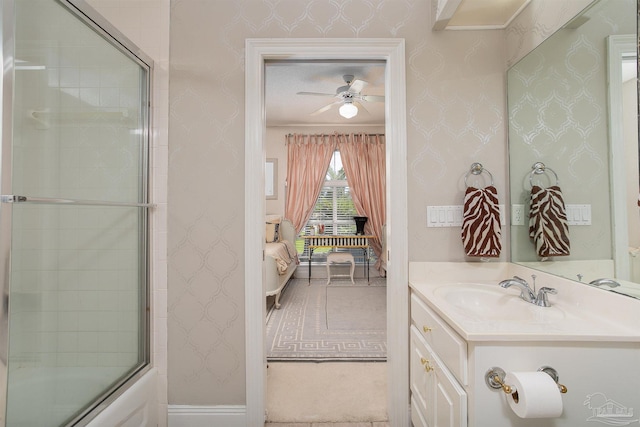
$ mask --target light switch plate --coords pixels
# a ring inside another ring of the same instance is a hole
[[[461,227],[463,222],[463,205],[451,205],[447,206],[427,206],[427,227]],[[505,226],[505,205],[499,205],[501,224]]]
[[[591,225],[591,204],[568,204],[564,207],[566,207],[567,220],[569,225],[576,226]]]

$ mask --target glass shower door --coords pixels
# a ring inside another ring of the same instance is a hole
[[[14,0],[15,16],[14,26],[15,44],[11,111],[7,111],[6,80],[3,119],[3,136],[2,217],[11,229],[0,238],[11,236],[8,300],[9,309],[6,426],[51,426],[75,424],[149,363],[147,248],[147,182],[149,81],[150,65],[128,51],[94,23],[86,24],[78,10],[53,0]]]

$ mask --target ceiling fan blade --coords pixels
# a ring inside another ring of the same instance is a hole
[[[362,95],[361,98],[363,101],[370,102],[384,102],[385,98],[384,96],[372,95]]]
[[[297,95],[303,95],[322,96],[334,96],[337,94],[333,93],[327,93],[309,92],[297,92]]]
[[[357,79],[353,81],[352,81],[349,87],[348,92],[353,93],[360,93],[368,83],[362,80]]]
[[[357,101],[354,101],[353,104],[358,108],[359,112],[363,112],[368,115],[370,115],[370,113],[363,105],[363,104]]]
[[[312,116],[318,115],[332,108],[334,105],[343,103],[342,102],[342,100],[339,100],[324,106],[317,110],[309,114]]]

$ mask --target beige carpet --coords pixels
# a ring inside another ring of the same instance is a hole
[[[386,398],[387,389],[386,374],[387,365],[383,362],[325,362],[321,363],[303,362],[270,362],[267,371],[267,422],[367,422],[384,421],[388,420]]]
[[[328,286],[325,279],[312,279],[310,284],[308,279],[294,279],[287,285],[280,301],[282,305],[280,309],[271,311],[266,326],[267,360],[272,361],[325,361],[329,360],[366,361],[386,361],[386,278],[374,278],[369,285],[365,279],[358,279],[354,285],[348,280],[334,280]]]
[[[327,330],[333,330],[352,331],[356,330],[367,331],[386,331],[386,286],[326,286],[326,303],[325,308]]]

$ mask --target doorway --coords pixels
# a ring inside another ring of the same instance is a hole
[[[271,59],[312,60],[381,60],[386,62],[385,90],[386,98],[386,120],[385,131],[387,143],[387,237],[388,258],[387,271],[387,339],[388,355],[387,368],[388,386],[387,395],[389,423],[395,426],[409,426],[408,373],[408,340],[406,331],[408,327],[408,299],[407,208],[405,66],[404,39],[249,39],[246,44],[245,127],[245,280],[246,391],[247,425],[262,425],[266,403],[265,307],[264,300],[264,269],[254,267],[262,264],[263,251],[262,242],[254,237],[264,235],[265,204],[264,199],[264,139],[265,127],[264,114],[264,62]],[[262,292],[256,292],[256,283],[261,283]]]

